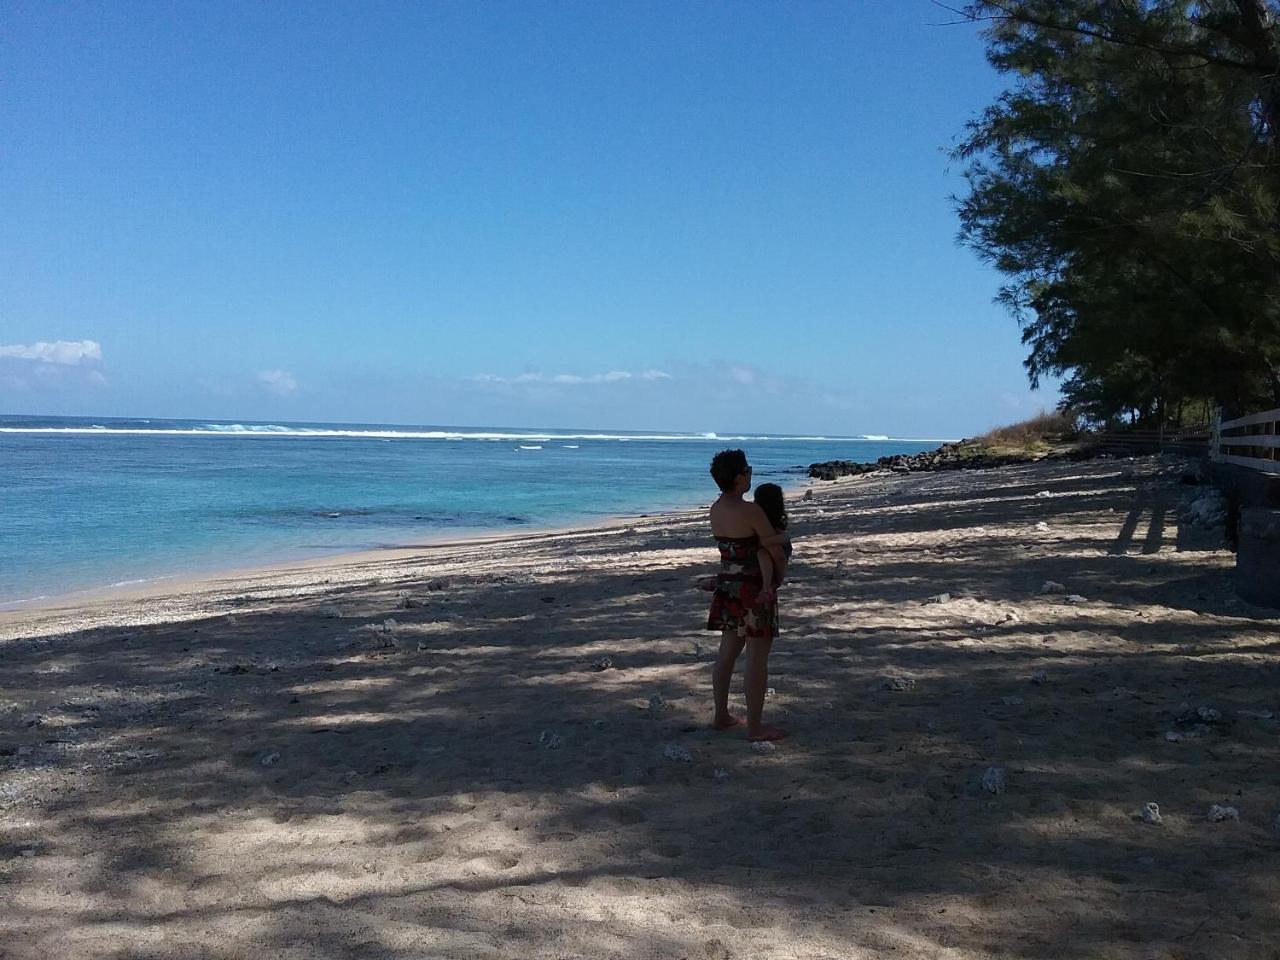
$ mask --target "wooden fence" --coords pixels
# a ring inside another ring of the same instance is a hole
[[[1215,424],[1210,444],[1211,458],[1217,462],[1255,470],[1274,475],[1280,474],[1280,408]]]
[[[1099,434],[1095,441],[1095,447],[1103,452],[1128,455],[1163,452],[1202,456],[1210,449],[1212,429],[1208,423],[1184,427],[1159,429],[1142,429],[1111,431]]]

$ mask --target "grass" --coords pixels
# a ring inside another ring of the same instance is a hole
[[[1075,440],[1078,434],[1075,415],[1069,411],[1042,411],[1036,415],[1023,421],[995,428],[980,436],[964,442],[962,446],[972,455],[1024,453],[1029,454],[1045,454]]]

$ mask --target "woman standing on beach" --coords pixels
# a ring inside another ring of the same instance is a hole
[[[723,450],[712,459],[711,474],[722,493],[710,509],[711,527],[720,549],[721,563],[706,629],[721,631],[721,642],[713,672],[714,728],[724,730],[740,725],[741,719],[728,712],[728,692],[737,657],[746,649],[745,687],[748,738],[753,741],[779,740],[787,735],[783,730],[761,723],[768,678],[768,658],[777,627],[777,604],[775,590],[765,588],[758,554],[763,547],[779,538],[761,506],[744,500],[744,495],[751,487],[752,469],[743,450]]]

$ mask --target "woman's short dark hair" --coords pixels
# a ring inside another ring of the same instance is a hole
[[[714,480],[721,491],[727,492],[733,489],[736,478],[746,470],[748,465],[745,452],[740,449],[728,449],[717,453],[711,461],[710,472]]]
[[[771,483],[757,485],[754,495],[754,501],[764,512],[775,530],[780,531],[787,529],[789,520],[786,512],[783,491],[779,485]]]

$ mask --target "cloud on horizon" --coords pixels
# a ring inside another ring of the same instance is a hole
[[[101,346],[98,342],[86,339],[79,341],[66,341],[60,340],[51,342],[41,341],[29,344],[0,345],[0,358],[23,360],[55,365],[74,366],[90,361],[99,361],[103,359]]]
[[[278,396],[285,397],[291,396],[298,391],[299,385],[291,373],[280,369],[258,371],[257,381],[265,390]]]
[[[617,370],[587,375],[569,374],[548,375],[538,372],[527,372],[510,378],[486,373],[467,378],[474,382],[497,384],[545,384],[570,386],[589,384],[618,383],[632,381],[646,381],[650,382],[675,379],[669,374],[658,369],[650,369],[637,373]]]

